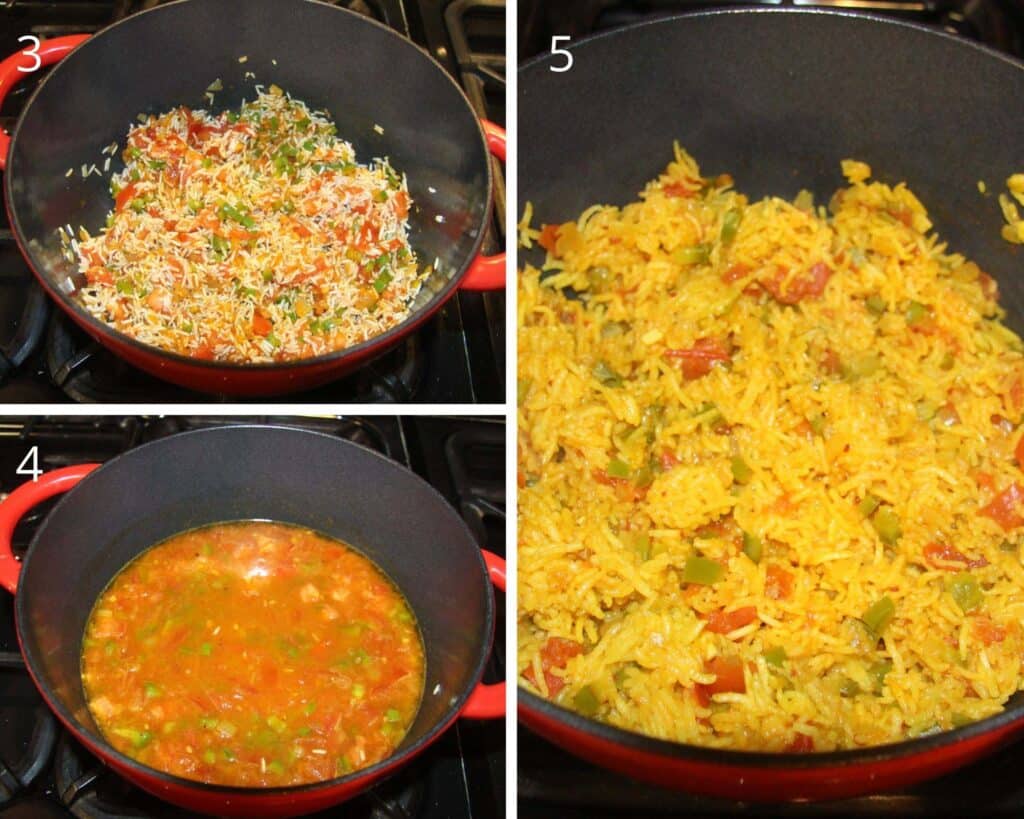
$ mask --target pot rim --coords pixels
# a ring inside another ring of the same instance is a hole
[[[828,768],[844,767],[853,768],[908,759],[949,747],[1015,726],[1024,728],[1024,699],[998,713],[961,727],[891,743],[862,748],[794,754],[785,753],[712,748],[657,738],[588,718],[539,696],[518,685],[518,709],[528,716],[555,722],[583,736],[619,746],[624,750],[635,751],[681,761],[738,768],[773,770],[802,770],[809,773]]]

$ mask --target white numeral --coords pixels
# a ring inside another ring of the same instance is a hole
[[[552,37],[551,50],[551,54],[565,57],[565,61],[561,66],[553,65],[549,69],[556,73],[563,73],[568,71],[572,68],[574,60],[572,53],[567,50],[558,47],[560,42],[564,42],[568,43],[572,38],[568,35],[557,35]]]
[[[33,482],[36,482],[43,471],[38,467],[38,446],[32,446],[16,470],[16,474],[21,475],[28,475],[32,477]]]
[[[35,61],[35,65],[29,68],[19,66],[18,71],[25,73],[31,73],[37,71],[42,65],[42,61],[38,51],[41,44],[39,38],[32,35],[25,35],[18,37],[18,43],[27,41],[32,44],[22,52],[28,56],[31,56]]]

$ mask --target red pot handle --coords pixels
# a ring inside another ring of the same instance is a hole
[[[13,594],[16,592],[21,565],[14,556],[12,549],[13,534],[18,523],[23,516],[36,505],[58,494],[68,491],[101,464],[93,463],[66,467],[43,474],[38,480],[21,485],[0,503],[0,584]]]
[[[505,289],[505,274],[506,254],[502,252],[492,256],[478,255],[470,265],[460,285],[461,289],[477,291]],[[500,126],[487,120],[481,121],[484,130],[488,147],[492,154],[504,162],[506,157],[506,131]]]
[[[90,36],[83,34],[65,36],[42,41],[38,47],[31,46],[8,57],[0,63],[0,106],[10,91],[20,80],[29,76],[33,71],[20,71],[19,68],[38,69],[54,64]],[[10,137],[4,130],[0,128],[0,170],[5,170]]]
[[[503,717],[506,711],[505,704],[506,682],[491,684],[480,682],[468,698],[461,715],[468,718],[479,719],[486,719]],[[491,581],[500,591],[505,591],[506,585],[506,579],[505,560],[485,550],[481,550],[483,555]]]

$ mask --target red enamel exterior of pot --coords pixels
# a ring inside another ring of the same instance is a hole
[[[770,802],[838,799],[904,787],[951,772],[1024,735],[1024,715],[1019,707],[975,724],[933,736],[865,750],[800,754],[778,754],[726,751],[683,745],[651,738],[605,725],[568,711],[521,688],[517,691],[520,720],[535,732],[568,751],[594,763],[650,784],[731,800]]]
[[[12,138],[0,131],[0,170],[5,169],[5,199],[18,246],[49,296],[90,336],[136,367],[171,382],[202,392],[235,395],[274,395],[311,388],[343,376],[389,350],[436,312],[458,290],[491,290],[504,288],[505,255],[478,255],[492,206],[490,155],[505,159],[505,133],[498,125],[477,120],[466,97],[441,67],[412,43],[364,16],[312,0],[251,0],[241,5],[225,0],[179,0],[130,17],[94,35],[59,37],[0,61],[0,101],[29,69],[58,63],[27,102]],[[80,166],[104,162],[99,150],[113,141],[120,142],[138,112],[158,113],[186,103],[201,108],[203,90],[218,76],[225,85],[217,106],[236,105],[254,84],[243,76],[251,68],[265,82],[277,81],[298,97],[332,110],[341,135],[353,142],[361,159],[384,154],[408,176],[414,206],[410,215],[412,244],[425,265],[438,260],[438,271],[428,281],[409,318],[391,331],[344,350],[302,361],[244,365],[199,360],[142,344],[92,317],[68,295],[74,271],[60,256],[55,230],[62,224],[84,224],[96,233],[112,203],[105,187],[109,174],[81,178]],[[244,51],[249,60],[240,65],[235,50]],[[209,32],[234,32],[228,41]],[[375,132],[376,118],[384,125],[384,135]]]
[[[56,470],[18,488],[0,504],[0,584],[14,595],[18,639],[29,672],[50,708],[76,739],[126,779],[162,799],[191,810],[225,816],[286,817],[317,811],[348,799],[392,773],[434,742],[458,718],[500,718],[504,713],[505,685],[480,683],[493,632],[493,597],[487,581],[504,590],[504,560],[479,550],[460,518],[428,484],[382,456],[333,437],[280,427],[239,426],[181,434],[135,448],[103,465],[88,464]],[[133,557],[172,533],[219,520],[257,518],[294,522],[346,540],[380,565],[401,588],[417,616],[427,656],[427,677],[423,702],[408,735],[390,759],[335,780],[287,788],[235,788],[210,785],[164,774],[123,755],[106,742],[86,709],[79,673],[80,637],[93,602],[112,577]],[[67,492],[39,528],[22,564],[11,554],[11,537],[20,518],[39,502]],[[282,482],[278,487],[268,483],[273,474]]]

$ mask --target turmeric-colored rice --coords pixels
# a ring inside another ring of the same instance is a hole
[[[721,748],[779,751],[820,751],[877,745],[952,728],[995,714],[1024,684],[1024,529],[1023,361],[1021,340],[1002,324],[995,281],[935,237],[925,209],[907,187],[870,182],[870,167],[847,159],[841,166],[849,182],[824,208],[802,192],[793,203],[772,197],[753,202],[734,190],[730,177],[703,178],[695,162],[677,146],[673,163],[627,207],[590,207],[574,222],[535,229],[524,216],[519,239],[548,250],[543,271],[527,264],[519,275],[519,684],[597,720],[659,738]]]

